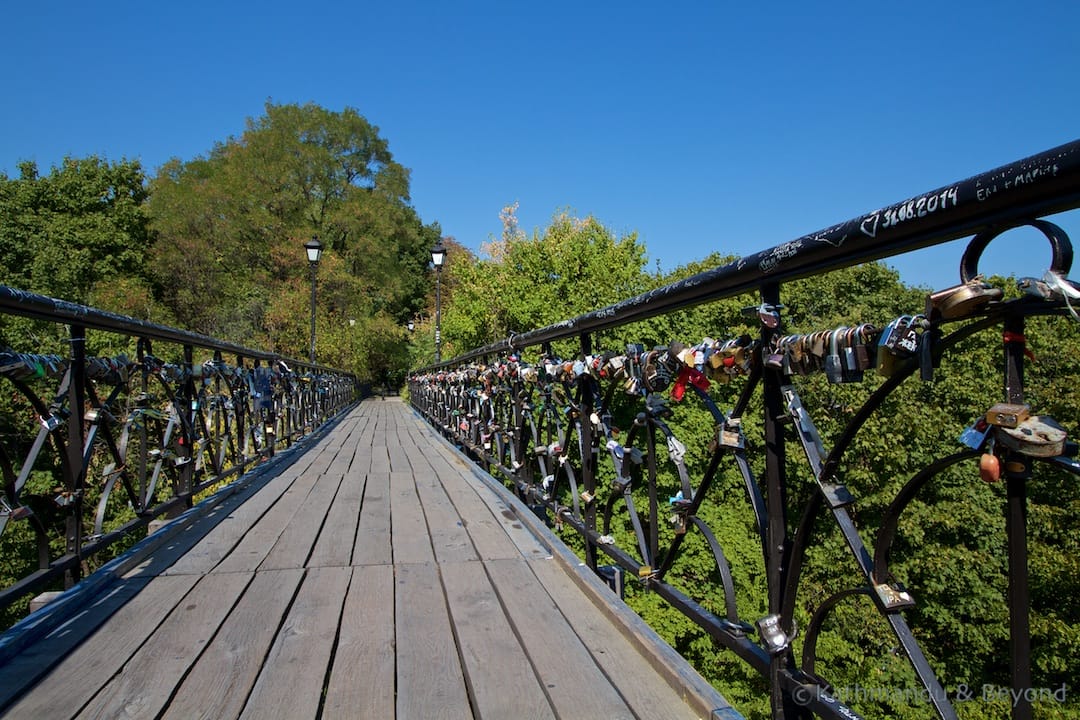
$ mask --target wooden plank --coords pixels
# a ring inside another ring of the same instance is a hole
[[[492,510],[478,495],[457,470],[446,463],[434,452],[426,459],[442,484],[450,501],[462,520],[479,556],[483,559],[507,559],[520,558],[523,554],[518,546],[511,540],[503,526],[495,517]],[[545,557],[550,554],[537,542],[529,549],[533,557]],[[522,526],[514,515],[503,509],[511,529],[521,530]]]
[[[393,551],[391,545],[390,473],[372,473],[367,477],[351,561],[355,565],[390,564],[393,558]]]
[[[200,574],[208,572],[233,550],[243,537],[259,519],[292,485],[297,479],[300,471],[293,466],[290,471],[274,478],[249,497],[238,498],[238,504],[230,507],[228,516],[170,567],[163,574]]]
[[[530,530],[531,522],[523,522],[518,512],[532,512],[520,504],[511,504],[476,474],[482,471],[466,467],[458,470],[462,478],[489,508],[522,556],[532,559],[539,559],[551,557],[551,549]],[[498,480],[492,478],[488,481],[493,484],[499,484]]]
[[[388,433],[388,445],[387,449],[391,472],[410,472],[413,468],[410,458],[406,450],[400,443],[397,436],[397,431]]]
[[[354,426],[346,428],[341,428],[331,441],[336,442],[337,452],[333,460],[327,470],[327,475],[343,475],[349,470],[355,450],[355,444],[353,440],[352,442]]]
[[[284,624],[278,634],[240,717],[261,720],[268,718],[317,718],[327,672],[351,572],[350,568],[327,567],[309,569]]]
[[[556,561],[529,562],[531,569],[551,596],[601,668],[615,681],[622,696],[639,717],[662,717],[674,720],[691,720],[700,716],[687,703],[683,693],[673,689],[647,658],[623,636],[621,629],[578,588]]]
[[[179,680],[209,642],[251,579],[250,573],[205,576],[125,665],[120,673],[109,682],[77,716],[82,719],[121,717],[153,717],[163,708]]]
[[[259,571],[221,628],[184,680],[164,713],[162,720],[231,720],[238,717],[257,677],[267,653],[304,574],[302,569]]]
[[[385,433],[379,433],[373,440],[371,448],[370,461],[370,472],[390,472],[391,468]]]
[[[49,671],[51,667],[62,660],[128,602],[152,580],[148,577],[121,579],[111,585],[97,597],[64,622],[62,626],[26,648],[3,664],[3,671],[0,675],[0,711],[8,705]]]
[[[394,571],[392,566],[385,564],[354,568],[345,603],[322,715],[323,720],[339,718],[350,720],[384,720],[393,718],[395,710],[395,669]]]
[[[433,563],[395,565],[395,590],[397,666],[397,691],[396,720],[463,720],[473,718],[437,568]]]
[[[324,475],[338,453],[338,448],[320,442],[319,444],[315,446],[317,450],[305,472],[305,475]]]
[[[426,563],[435,562],[427,525],[411,474],[403,473],[386,473],[390,480],[390,499],[393,561],[395,565],[405,563]]]
[[[423,509],[435,554],[438,562],[461,562],[479,559],[469,536],[465,529],[464,521],[448,498],[440,480],[432,470],[422,470],[414,476],[418,493]],[[395,477],[405,473],[391,473],[393,483]]]
[[[238,572],[251,571],[258,568],[286,528],[290,520],[319,477],[316,473],[306,472],[281,495],[269,510],[262,515],[254,526],[244,534],[242,539],[211,572]]]
[[[440,570],[474,712],[477,718],[514,718],[520,720],[555,718],[554,713],[527,656],[507,619],[481,563],[477,562],[443,563]]]
[[[485,565],[513,625],[520,638],[560,717],[616,718],[633,719],[634,715],[615,687],[599,668],[596,662],[524,560],[486,560]]]
[[[57,665],[33,688],[32,692],[6,711],[5,718],[25,718],[29,720],[70,718],[117,673],[153,632],[167,615],[195,584],[198,578],[193,576],[158,577],[114,614],[111,622],[103,626]]]
[[[308,567],[340,566],[345,567],[350,566],[361,510],[361,502],[364,492],[364,477],[357,479],[351,475],[346,475],[342,480],[337,493],[326,515],[325,521],[311,556],[306,563]]]
[[[299,507],[289,520],[287,525],[259,567],[261,570],[303,567],[311,554],[318,536],[323,526],[328,511],[341,483],[341,477],[324,474],[316,482],[314,487],[302,501]]]
[[[358,445],[355,449],[353,460],[347,475],[362,478],[369,474],[371,466],[371,448]]]

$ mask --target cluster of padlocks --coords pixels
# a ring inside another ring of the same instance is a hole
[[[717,426],[708,452],[730,454],[743,479],[757,529],[768,527],[770,509],[748,461],[739,408],[721,413],[709,391],[711,386],[744,377],[750,385],[771,372],[781,385],[784,406],[829,511],[833,514],[879,607],[893,625],[904,625],[897,613],[916,603],[910,592],[889,578],[887,559],[898,516],[930,474],[916,473],[903,500],[890,508],[871,554],[847,509],[856,499],[835,477],[837,462],[858,425],[850,426],[832,451],[825,447],[792,379],[822,373],[829,383],[856,383],[871,377],[932,379],[948,322],[982,318],[1001,322],[1002,292],[977,278],[928,296],[923,312],[900,316],[880,326],[864,322],[805,334],[762,333],[762,340],[745,334],[719,341],[707,336],[693,345],[676,342],[651,348],[631,343],[623,351],[584,353],[569,361],[545,353],[529,363],[516,352],[494,360],[417,374],[409,379],[414,404],[442,425],[451,438],[514,481],[521,496],[547,506],[557,527],[569,523],[625,566],[637,565],[638,577],[657,588],[673,565],[681,539],[693,528],[705,535],[721,580],[726,615],[717,622],[736,638],[756,630],[769,654],[786,652],[793,639],[776,612],[750,624],[739,617],[727,558],[716,536],[697,512],[711,481],[711,474],[695,483],[686,464],[687,449],[667,423],[675,404],[691,393],[712,413]],[[1064,428],[1050,417],[1034,414],[1026,403],[994,404],[958,440],[979,458],[979,475],[988,482],[1029,472],[1030,459],[1053,459],[1080,474]],[[1070,312],[1075,285],[1057,275],[1038,281],[1028,278],[1019,282],[1025,296],[1013,302],[1016,314],[1035,312],[1037,303],[1064,304]],[[616,393],[637,400],[640,411],[625,434],[612,426],[611,402]],[[615,547],[614,516],[620,500],[638,547],[629,553]],[[635,488],[666,521],[672,546],[661,552],[651,511],[643,515]],[[677,486],[673,493],[659,493],[656,466],[664,461],[674,470]],[[752,307],[766,329],[779,326],[779,306]],[[596,461],[609,463],[614,479],[598,487]],[[587,454],[593,457],[591,470],[585,468]],[[585,510],[596,511],[592,526]]]
[[[229,364],[218,357],[192,365],[166,362],[145,351],[141,342],[139,356],[86,357],[83,364],[87,408],[74,416],[84,423],[87,439],[83,459],[86,477],[99,476],[102,488],[90,538],[101,535],[109,497],[118,484],[130,495],[128,502],[139,513],[152,506],[162,479],[190,466],[194,479],[219,476],[228,468],[271,448],[275,442],[296,432],[321,403],[339,404],[355,390],[351,377],[294,372],[283,362],[251,367]],[[71,381],[71,359],[57,355],[24,353],[0,350],[0,376],[14,383],[38,412],[38,436],[19,465],[5,468],[6,482],[0,494],[0,534],[11,520],[28,519],[32,513],[21,494],[51,435],[60,444],[66,437],[66,425],[71,419],[68,392]],[[58,488],[54,501],[59,507],[71,506],[75,499],[73,491]]]

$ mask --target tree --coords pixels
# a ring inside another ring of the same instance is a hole
[[[40,175],[36,164],[28,161],[19,164],[20,177],[12,179],[0,173],[0,282],[18,288],[146,318],[157,314],[150,299],[145,253],[150,241],[149,222],[144,205],[147,195],[145,177],[138,161],[108,162],[93,156],[83,159],[66,158],[46,176]],[[126,287],[126,293],[114,292],[118,282]]]
[[[486,247],[490,258],[468,265],[455,267],[455,286],[452,303],[444,305],[443,328],[449,347],[458,352],[505,338],[512,332],[522,332],[596,309],[641,291],[644,287],[645,250],[634,234],[617,237],[594,217],[576,218],[564,211],[555,214],[548,227],[528,238],[518,230],[514,213],[515,205],[503,211],[504,230],[501,238]]]
[[[164,165],[151,185],[150,208],[157,237],[153,252],[154,272],[163,298],[183,324],[191,329],[245,343],[268,345],[287,356],[306,357],[307,312],[302,310],[302,298],[310,289],[309,269],[301,245],[316,234],[326,247],[318,271],[318,306],[319,345],[352,320],[383,315],[402,325],[423,306],[428,283],[428,251],[441,234],[437,225],[423,225],[409,201],[409,171],[393,160],[387,140],[354,108],[335,113],[315,105],[266,105],[263,116],[249,120],[244,134],[216,145],[207,157],[185,162],[175,159]],[[372,367],[365,357],[344,358],[355,368]]]

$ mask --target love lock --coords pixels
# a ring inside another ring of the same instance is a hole
[[[1033,457],[1054,457],[1063,454],[1067,434],[1065,429],[1048,416],[1030,416],[1013,428],[997,427],[997,441],[1003,446],[1020,454]]]

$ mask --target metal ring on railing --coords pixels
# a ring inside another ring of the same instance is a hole
[[[975,235],[966,248],[962,257],[960,267],[960,276],[963,283],[971,282],[979,276],[978,264],[983,252],[992,240],[1010,230],[1026,226],[1034,227],[1042,233],[1050,243],[1052,252],[1050,270],[1061,276],[1069,275],[1073,259],[1073,249],[1069,237],[1061,227],[1048,221],[1036,219],[993,228]]]

